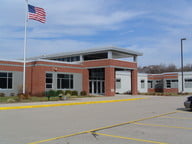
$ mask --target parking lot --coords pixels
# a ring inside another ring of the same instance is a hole
[[[37,143],[52,144],[89,144],[114,144],[118,143],[125,144],[123,143],[140,144],[146,143],[163,144],[181,144],[188,143],[192,140],[191,136],[192,130],[192,117],[191,112],[183,111],[176,111],[174,112],[168,113],[156,116],[146,118],[125,123],[121,123],[116,125],[108,126],[105,127],[78,133],[75,133],[71,135],[67,135],[55,138],[37,142]]]
[[[125,101],[93,104],[89,105],[79,105],[41,108],[33,109],[24,109],[0,111],[1,129],[0,143],[5,144],[19,143],[36,144],[42,143],[43,144],[117,144],[115,143],[124,144],[129,144],[127,143],[136,144],[152,143],[161,144],[184,144],[191,143],[192,139],[191,135],[192,131],[192,112],[184,109],[183,103],[186,97],[155,97],[137,96],[145,99],[141,99],[130,101]],[[121,97],[109,98],[110,99],[123,99],[128,97]],[[102,99],[93,99],[97,101]],[[103,98],[107,100],[107,98]]]

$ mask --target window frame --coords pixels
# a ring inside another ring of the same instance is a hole
[[[0,74],[0,82],[1,80],[0,85],[0,90],[12,90],[13,88],[13,73],[11,72],[5,72],[1,71]],[[5,74],[5,76],[2,75]]]
[[[72,74],[66,74],[58,73],[57,76],[57,89],[74,89],[74,75]]]

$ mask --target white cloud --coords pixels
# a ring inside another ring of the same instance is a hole
[[[47,13],[47,24],[42,24],[32,20],[29,21],[28,42],[28,56],[33,56],[75,50],[100,46],[112,45],[122,47],[127,47],[144,53],[144,56],[139,58],[141,64],[146,65],[146,64],[173,63],[179,65],[180,43],[180,38],[185,37],[189,39],[185,43],[185,62],[189,64],[192,60],[188,53],[192,53],[191,47],[192,43],[191,37],[192,11],[191,1],[182,0],[157,1],[145,0],[137,0],[133,1],[127,0],[112,0],[108,1],[102,0],[48,0],[46,1],[30,1],[31,4],[45,9]],[[24,32],[24,27],[25,5],[24,0],[1,0],[0,11],[1,20],[0,21],[0,48],[3,49],[0,54],[0,58],[18,58],[22,57],[23,42]]]

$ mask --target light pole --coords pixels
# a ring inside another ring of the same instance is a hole
[[[186,40],[186,38],[181,38],[181,66],[182,80],[182,94],[184,91],[184,89],[183,80],[184,82],[183,77],[183,40]]]

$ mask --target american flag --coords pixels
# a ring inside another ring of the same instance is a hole
[[[40,22],[45,23],[46,19],[46,13],[44,9],[39,7],[31,6],[33,5],[28,4],[28,19],[32,19]]]

